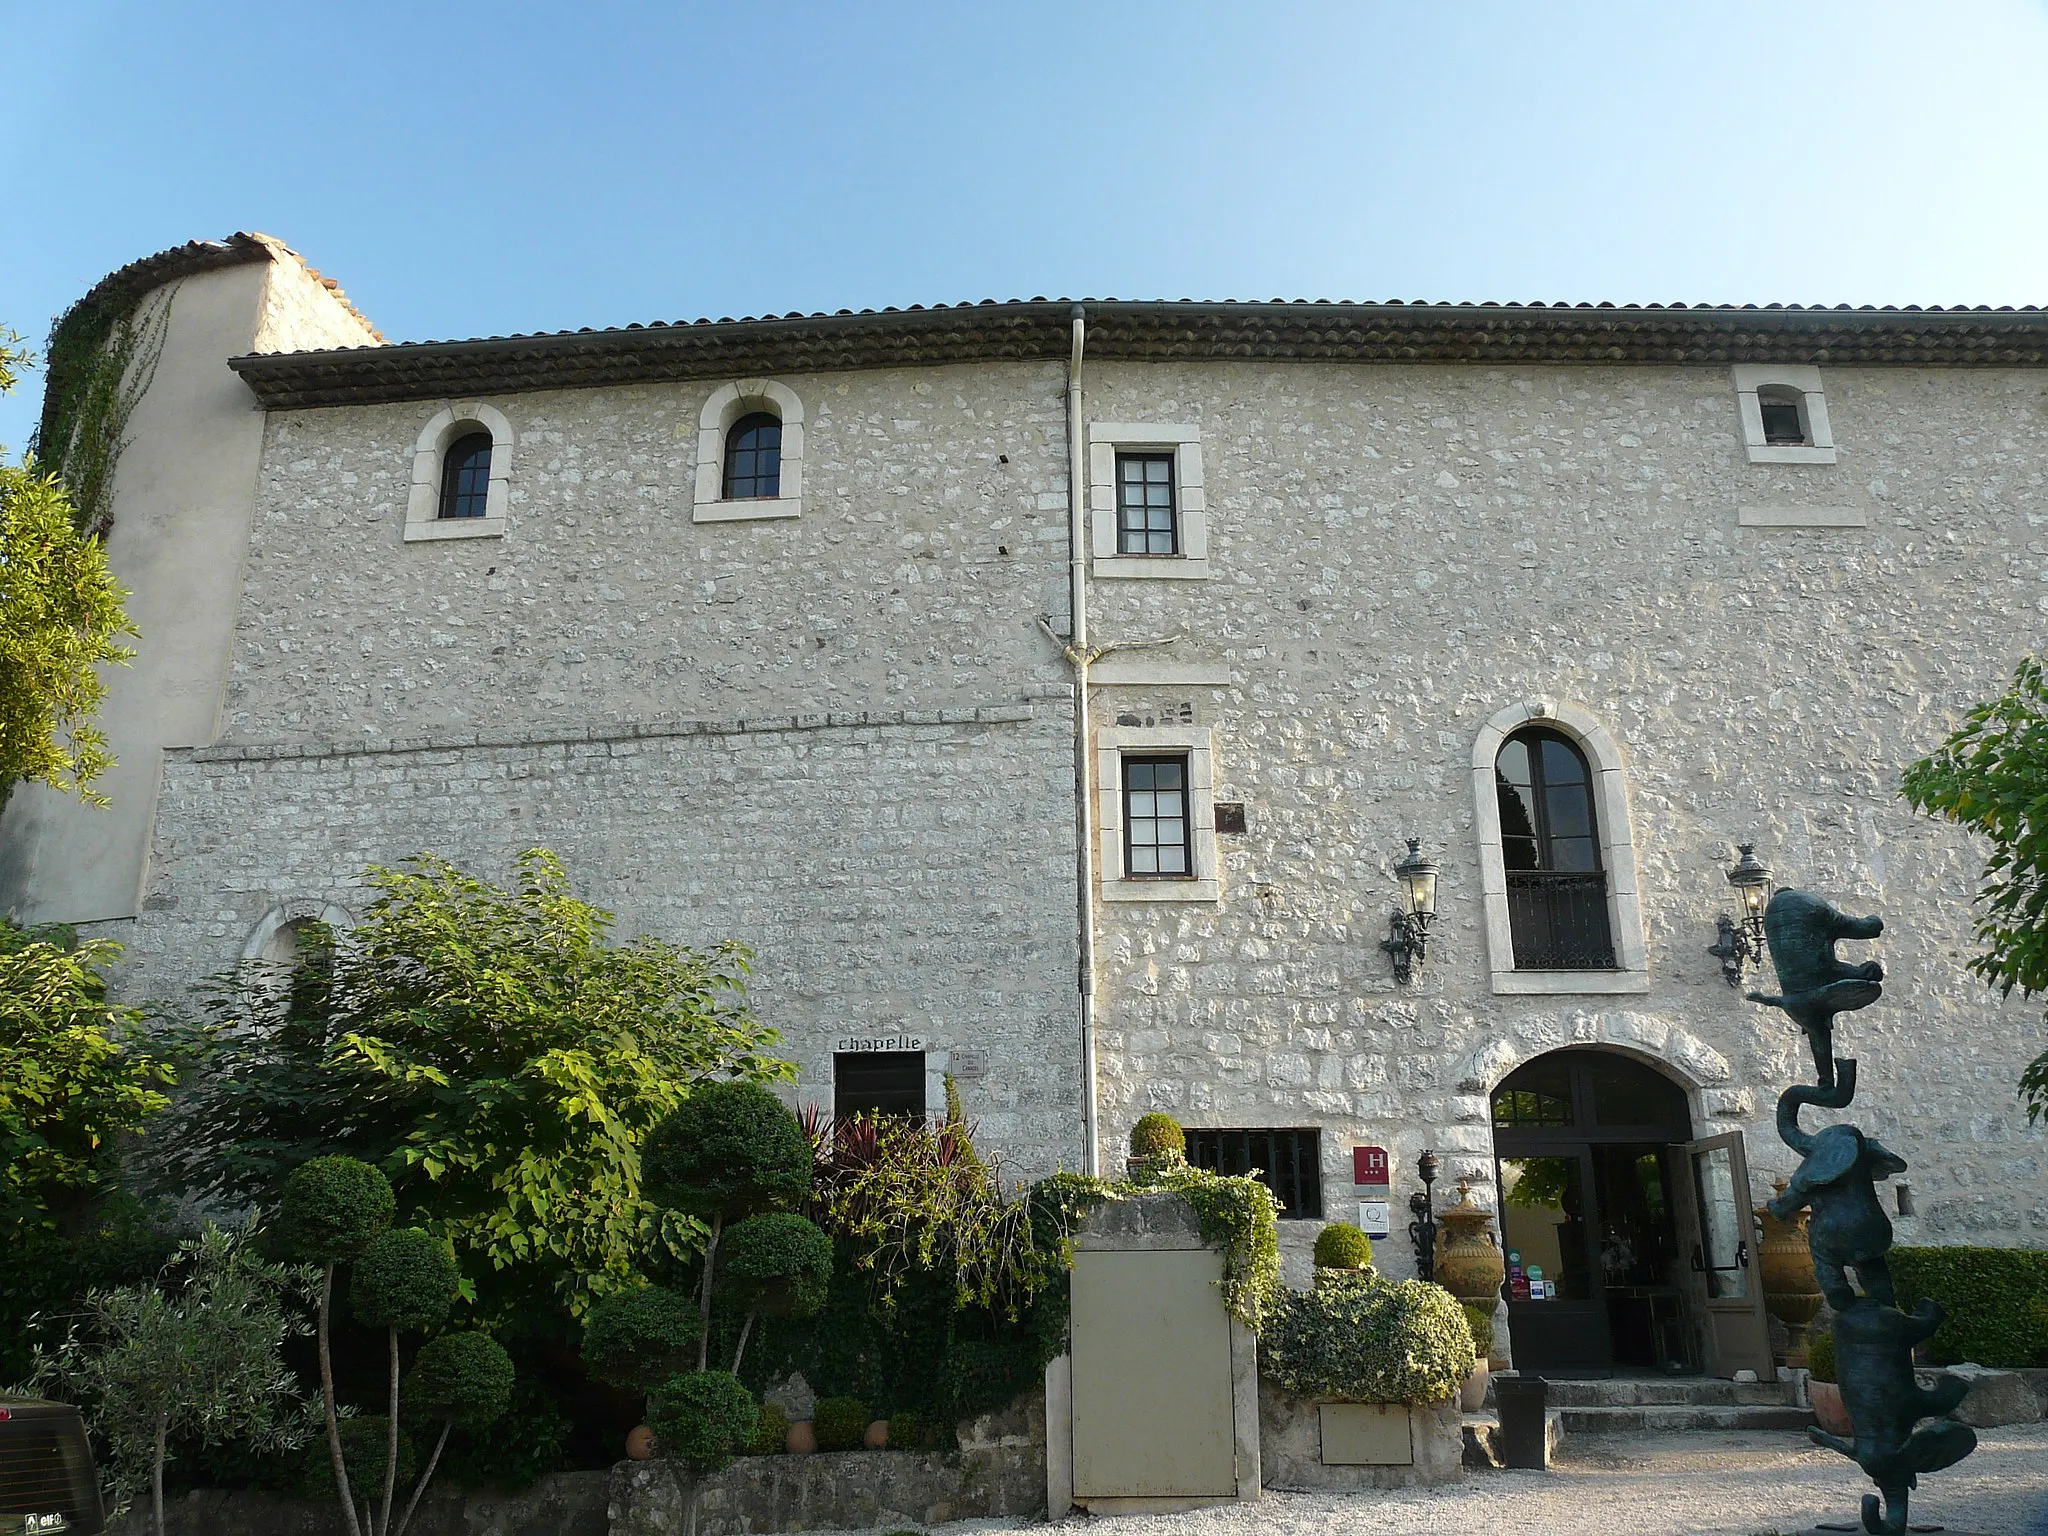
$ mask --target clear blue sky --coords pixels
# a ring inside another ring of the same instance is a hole
[[[1152,4],[644,4],[276,4],[0,0],[0,318],[39,342],[52,315],[110,269],[164,246],[250,227],[282,237],[333,277],[392,339],[423,339],[765,312],[1040,295],[2024,304],[2048,302],[2048,0],[1550,3]],[[41,388],[37,377],[0,409],[0,445],[23,446]]]

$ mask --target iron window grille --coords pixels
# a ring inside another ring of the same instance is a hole
[[[1118,454],[1117,459],[1119,554],[1145,556],[1175,556],[1180,550],[1173,453]]]
[[[1125,874],[1133,878],[1185,878],[1194,876],[1191,852],[1187,756],[1128,756],[1123,759],[1123,790]]]
[[[1320,1134],[1318,1129],[1192,1129],[1186,1129],[1187,1155],[1192,1165],[1225,1175],[1252,1174],[1271,1190],[1282,1206],[1282,1220],[1321,1220],[1323,1212],[1320,1170]]]
[[[1495,760],[1507,899],[1517,970],[1603,970],[1616,968],[1606,874],[1602,867],[1591,770],[1577,745],[1555,730],[1535,728],[1513,734]]]
[[[463,435],[445,452],[437,518],[480,518],[486,515],[493,438],[486,431]]]
[[[756,411],[740,418],[727,433],[722,492],[725,500],[774,499],[780,495],[782,422],[772,414]]]
[[[927,1113],[925,1055],[923,1051],[839,1052],[833,1056],[834,1120],[844,1123],[859,1115],[890,1116],[924,1119]]]

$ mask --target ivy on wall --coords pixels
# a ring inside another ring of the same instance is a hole
[[[167,333],[173,294],[142,304],[126,285],[114,284],[86,296],[66,310],[53,325],[47,347],[48,374],[42,415],[31,446],[42,470],[60,478],[77,510],[80,532],[102,539],[111,528],[113,477],[134,408],[152,383]]]

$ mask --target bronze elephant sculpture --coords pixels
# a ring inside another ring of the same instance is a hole
[[[1807,1035],[1821,1088],[1834,1086],[1833,1021],[1835,1014],[1865,1007],[1879,999],[1884,972],[1879,961],[1850,964],[1839,959],[1834,948],[1839,939],[1874,939],[1884,931],[1881,917],[1850,917],[1822,898],[1801,890],[1781,889],[1769,900],[1764,921],[1766,938],[1782,994],[1746,993],[1750,1000],[1782,1008]]]

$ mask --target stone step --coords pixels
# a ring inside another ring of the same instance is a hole
[[[1674,1406],[1723,1407],[1791,1407],[1796,1401],[1794,1384],[1788,1380],[1770,1383],[1739,1383],[1721,1378],[1695,1377],[1687,1378],[1548,1379],[1547,1401],[1551,1406],[1593,1408]]]
[[[1566,1407],[1561,1410],[1563,1432],[1572,1437],[1618,1436],[1679,1431],[1800,1430],[1815,1422],[1810,1410],[1798,1407],[1754,1405],[1700,1405],[1668,1404],[1609,1407]]]

